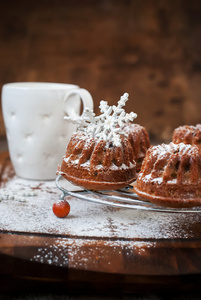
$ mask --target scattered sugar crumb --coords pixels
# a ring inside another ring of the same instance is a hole
[[[7,190],[11,189],[19,192],[22,189],[34,192],[26,196],[23,202],[13,200],[13,199],[5,199],[0,202],[0,228],[4,231],[49,234],[64,235],[68,237],[76,237],[83,236],[91,238],[96,237],[123,239],[136,239],[140,240],[147,239],[160,239],[185,238],[193,237],[191,229],[194,225],[200,221],[199,214],[188,214],[188,217],[184,214],[164,213],[125,209],[114,208],[103,205],[87,202],[74,198],[69,200],[71,207],[71,211],[68,218],[60,219],[55,216],[52,211],[52,205],[55,200],[59,199],[61,193],[57,188],[54,181],[43,181],[45,182],[29,181],[14,177],[6,187]]]

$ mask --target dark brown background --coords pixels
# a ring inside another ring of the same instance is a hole
[[[77,84],[89,90],[95,100],[95,112],[99,113],[98,104],[103,99],[115,104],[125,91],[131,95],[126,107],[127,112],[133,111],[138,114],[136,122],[145,126],[149,132],[152,139],[168,141],[175,127],[185,124],[195,124],[201,122],[201,1],[191,0],[120,0],[85,0],[29,1],[25,0],[15,1],[7,0],[0,3],[0,85],[14,81],[43,81],[71,83]],[[0,135],[5,136],[2,114],[0,114]]]

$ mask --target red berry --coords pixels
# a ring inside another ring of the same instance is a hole
[[[53,212],[57,217],[62,218],[66,217],[69,214],[70,210],[70,206],[68,202],[64,200],[59,200],[55,202],[54,203],[52,207]]]

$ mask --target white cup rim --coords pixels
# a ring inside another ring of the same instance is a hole
[[[77,85],[64,83],[46,82],[11,82],[3,85],[4,88],[22,89],[26,90],[31,88],[36,89],[44,90],[47,89],[49,90],[50,89],[54,90],[59,89],[70,89],[79,88],[79,86]]]

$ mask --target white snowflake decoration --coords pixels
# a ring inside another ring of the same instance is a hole
[[[81,117],[75,118],[68,117],[64,117],[66,120],[72,122],[73,124],[77,124],[77,130],[86,132],[90,135],[99,139],[100,140],[111,141],[116,146],[120,146],[121,142],[120,135],[127,135],[122,129],[125,124],[134,120],[137,116],[137,114],[133,112],[127,114],[123,108],[122,108],[128,100],[128,93],[124,93],[124,94],[120,99],[117,106],[113,105],[114,106],[109,106],[107,101],[101,101],[99,107],[102,114],[96,117],[92,109],[86,108]]]

